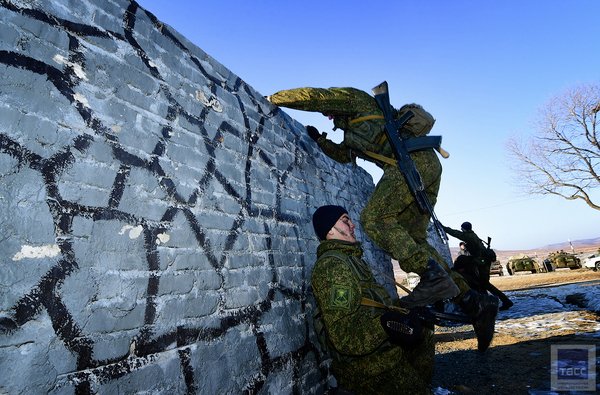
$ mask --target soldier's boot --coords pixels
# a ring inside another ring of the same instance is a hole
[[[472,324],[478,340],[478,350],[483,353],[488,349],[494,335],[496,317],[499,309],[499,298],[493,295],[479,293],[473,290],[469,290],[458,304],[461,309],[472,319]]]
[[[502,304],[499,309],[500,310],[502,311],[507,310],[515,304],[509,299],[506,296],[502,297],[501,295],[500,299],[501,297]]]
[[[430,258],[424,273],[420,277],[420,281],[411,293],[407,296],[401,298],[399,303],[402,307],[409,308],[422,307],[430,305],[438,301],[456,297],[461,292],[449,275],[434,259]]]

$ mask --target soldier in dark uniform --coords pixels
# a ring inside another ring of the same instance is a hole
[[[332,370],[341,388],[356,394],[432,394],[429,385],[433,373],[435,348],[432,330],[423,327],[416,316],[387,308],[384,306],[398,306],[398,298],[393,300],[384,287],[376,281],[370,267],[362,258],[363,251],[354,234],[355,226],[342,206],[323,206],[316,210],[313,216],[314,229],[321,241],[317,251],[317,261],[311,275],[311,284],[320,313],[318,317],[322,322],[326,339],[322,344],[326,344],[332,355]],[[376,308],[364,301],[372,301],[382,306]],[[315,322],[315,328],[320,327],[321,322]]]
[[[493,337],[495,321],[498,309],[498,298],[474,292],[458,272],[451,270],[447,262],[427,241],[427,228],[430,222],[430,215],[420,211],[401,173],[392,157],[392,149],[386,138],[384,127],[385,123],[382,113],[374,97],[363,91],[352,88],[297,88],[278,92],[266,98],[274,104],[299,110],[320,112],[332,119],[335,127],[344,130],[344,140],[340,145],[329,140],[314,127],[307,126],[308,135],[316,142],[326,155],[340,163],[355,162],[357,157],[374,163],[383,169],[384,173],[361,214],[360,223],[365,232],[381,249],[398,262],[404,271],[417,273],[422,279],[410,295],[402,298],[403,307],[416,307],[429,305],[440,300],[452,298],[473,320],[473,325],[478,338],[479,350],[486,351]],[[409,153],[421,176],[426,193],[432,205],[436,203],[442,168],[436,154],[431,147]],[[397,119],[410,110],[416,115],[406,123],[402,133],[408,138],[428,135],[435,121],[431,115],[416,103],[402,106],[394,115]]]
[[[482,288],[481,282],[479,276],[478,268],[472,264],[472,258],[470,254],[466,248],[466,243],[461,241],[459,244],[459,250],[456,258],[454,262],[452,270],[458,271],[467,281],[470,287],[478,292],[487,292],[483,286]]]
[[[465,247],[469,255],[460,259],[464,261],[464,266],[471,266],[466,269],[471,270],[476,269],[478,274],[479,282],[482,288],[497,296],[502,301],[502,305],[498,310],[506,310],[513,306],[513,303],[505,294],[490,283],[490,272],[491,262],[486,259],[483,255],[484,246],[481,240],[473,230],[471,222],[464,222],[461,226],[461,231],[455,230],[445,226],[443,228],[447,234],[465,242]]]
[[[459,244],[459,250],[457,255],[459,256],[466,255],[470,255],[469,253],[466,249],[466,243],[461,241]]]

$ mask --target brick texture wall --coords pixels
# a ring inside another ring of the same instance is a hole
[[[309,219],[315,208],[323,204],[343,204],[357,219],[373,188],[372,178],[361,169],[340,165],[326,158],[308,137],[303,126],[266,101],[244,81],[137,4],[123,0],[0,0],[0,252],[0,393],[13,394],[242,394],[321,394],[333,380],[329,372],[329,359],[320,353],[309,318],[314,305],[308,284],[318,242]],[[369,242],[364,242],[369,260],[391,275],[390,261]]]

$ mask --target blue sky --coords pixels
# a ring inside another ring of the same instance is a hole
[[[596,0],[446,1],[419,0],[315,1],[258,0],[185,1],[139,0],[141,6],[172,27],[263,95],[268,95],[280,90],[306,86],[320,87],[349,86],[368,91],[387,79],[392,104],[397,107],[414,102],[422,105],[437,119],[431,135],[443,135],[443,146],[451,155],[442,161],[444,169],[436,213],[442,224],[458,229],[463,221],[470,221],[481,238],[492,237],[492,247],[499,249],[529,249],[566,241],[600,237],[600,212],[589,207],[583,201],[570,201],[557,197],[526,196],[513,187],[514,175],[508,168],[504,143],[511,134],[529,132],[537,111],[552,95],[559,94],[571,85],[600,83],[600,49],[597,26],[600,15],[600,2]],[[334,141],[341,141],[342,131],[331,132],[332,123],[319,114],[283,109],[300,122],[327,132]],[[368,163],[363,166],[378,180],[382,171]],[[450,238],[450,247],[458,246],[458,240]],[[600,190],[592,194],[600,201]]]

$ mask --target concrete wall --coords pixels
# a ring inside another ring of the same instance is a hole
[[[245,82],[137,4],[123,0],[0,0],[0,335],[0,394],[160,394],[291,394],[322,393],[331,381],[328,359],[320,354],[309,317],[314,305],[308,284],[318,242],[309,219],[316,206],[333,203],[345,205],[356,220],[373,188],[371,177],[361,169],[338,165],[323,155],[298,123],[265,100]],[[389,259],[366,241],[367,258],[391,275]]]

